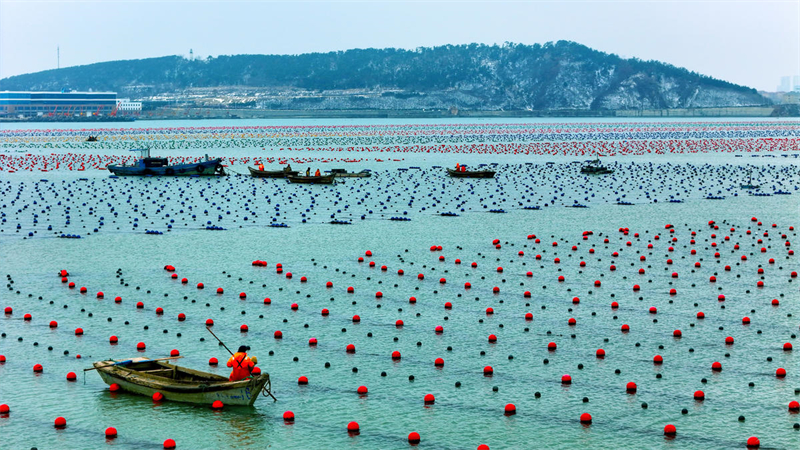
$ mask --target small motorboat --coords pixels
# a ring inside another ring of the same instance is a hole
[[[107,360],[94,362],[93,367],[107,384],[118,384],[123,391],[151,397],[156,392],[161,393],[167,401],[206,404],[211,404],[216,400],[220,400],[226,405],[239,405],[252,406],[263,390],[265,396],[271,395],[271,383],[269,374],[264,373],[238,381],[230,381],[223,376],[182,367],[160,360],[154,360],[140,357],[127,360]]]
[[[135,149],[130,151],[140,152],[140,158],[135,165],[108,165],[107,169],[115,175],[136,176],[158,175],[175,176],[189,176],[193,175],[208,176],[224,176],[226,175],[220,159],[209,159],[207,154],[205,160],[198,163],[191,163],[170,165],[168,158],[160,158],[150,157],[149,147],[144,149]]]
[[[97,142],[98,140],[97,136],[95,136],[89,135],[86,140],[86,142]]]
[[[468,171],[458,171],[453,169],[447,168],[447,172],[450,177],[461,178],[494,178],[496,172],[491,170]]]
[[[330,174],[336,177],[371,177],[372,173],[368,170],[363,170],[359,172],[348,172],[344,169],[331,169]]]
[[[250,173],[253,177],[264,178],[284,178],[289,175],[295,176],[299,173],[298,171],[286,170],[287,169],[273,171],[259,170],[255,168],[248,166]]]
[[[287,180],[291,183],[318,184],[334,184],[336,179],[334,175],[315,176],[311,176],[289,175],[291,176],[286,176]]]

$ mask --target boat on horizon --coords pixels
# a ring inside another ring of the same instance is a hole
[[[299,171],[288,170],[287,171],[288,167],[281,170],[270,171],[264,170],[260,170],[250,166],[248,166],[248,169],[251,175],[251,176],[259,178],[284,178],[289,175],[294,176],[298,175]]]
[[[496,172],[491,170],[465,171],[458,171],[453,169],[447,168],[447,172],[450,177],[459,178],[494,178]]]
[[[595,175],[610,174],[614,172],[614,170],[601,165],[599,157],[596,159],[588,162],[588,164],[584,166],[579,171],[584,174]]]
[[[334,184],[336,180],[336,176],[332,175],[308,176],[290,175],[285,178],[291,183],[314,184]]]
[[[371,177],[371,171],[366,169],[358,172],[347,172],[346,169],[331,169],[329,173],[335,177],[342,177],[346,178],[349,177],[356,178],[367,177]]]
[[[151,157],[149,148],[142,149],[134,149],[130,151],[140,152],[140,156],[135,165],[108,165],[106,168],[115,175],[122,176],[140,176],[155,175],[178,176],[227,176],[221,163],[221,159],[210,159],[205,154],[205,160],[198,163],[191,163],[170,165],[168,158],[161,158]]]

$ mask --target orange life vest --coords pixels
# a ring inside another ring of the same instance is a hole
[[[229,381],[236,381],[241,380],[250,376],[254,365],[246,353],[236,352],[227,362],[227,366],[233,369],[229,377]]]
[[[316,175],[317,177],[321,175],[320,171],[318,168],[315,173],[315,177]]]

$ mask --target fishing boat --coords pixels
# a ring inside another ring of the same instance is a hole
[[[588,162],[588,164],[582,167],[580,171],[581,173],[586,174],[595,175],[610,174],[614,172],[614,170],[601,165],[599,157],[597,159]]]
[[[86,138],[86,142],[97,142],[98,140],[97,136],[89,135],[87,139]]]
[[[298,175],[298,171],[286,170],[287,169],[281,170],[271,171],[259,170],[255,168],[248,166],[250,173],[253,177],[264,178],[284,178],[288,175],[294,176]]]
[[[201,175],[202,176],[222,176],[226,175],[220,159],[209,159],[207,154],[205,160],[198,163],[191,163],[170,165],[168,158],[160,158],[150,157],[150,153],[149,148],[130,150],[141,153],[135,165],[108,165],[107,169],[115,175],[136,176],[156,175],[179,176]]]
[[[330,174],[336,177],[371,177],[371,172],[368,170],[363,170],[359,172],[347,172],[346,169],[331,169]]]
[[[751,190],[752,189],[756,189],[760,188],[760,185],[754,185],[752,182],[752,170],[749,171],[748,183],[746,184],[740,184],[740,188],[743,189]]]
[[[453,169],[447,168],[447,172],[450,177],[461,178],[494,178],[495,174],[495,171],[488,170],[470,171],[458,171]]]
[[[110,385],[116,383],[124,391],[151,397],[157,392],[162,394],[165,400],[190,403],[210,404],[219,399],[226,405],[241,405],[252,406],[263,390],[265,395],[270,395],[271,385],[269,374],[265,373],[238,381],[230,381],[223,376],[182,367],[163,361],[140,357],[127,360],[105,360],[92,363],[104,382]]]
[[[318,184],[335,184],[335,175],[313,176],[305,176],[295,175],[293,176],[286,176],[287,180],[291,183]]]

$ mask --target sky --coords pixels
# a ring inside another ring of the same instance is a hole
[[[800,75],[800,0],[770,1],[678,1],[652,0],[604,1],[600,0],[522,1],[252,1],[111,0],[97,1],[37,0],[0,0],[0,78],[56,68],[59,47],[61,68],[105,61],[188,54],[192,48],[196,57],[238,54],[293,54],[345,50],[353,48],[412,48],[465,43],[501,44],[505,42],[532,44],[569,39],[604,52],[647,60],[659,60],[706,75],[766,91],[776,91],[782,76]]]

